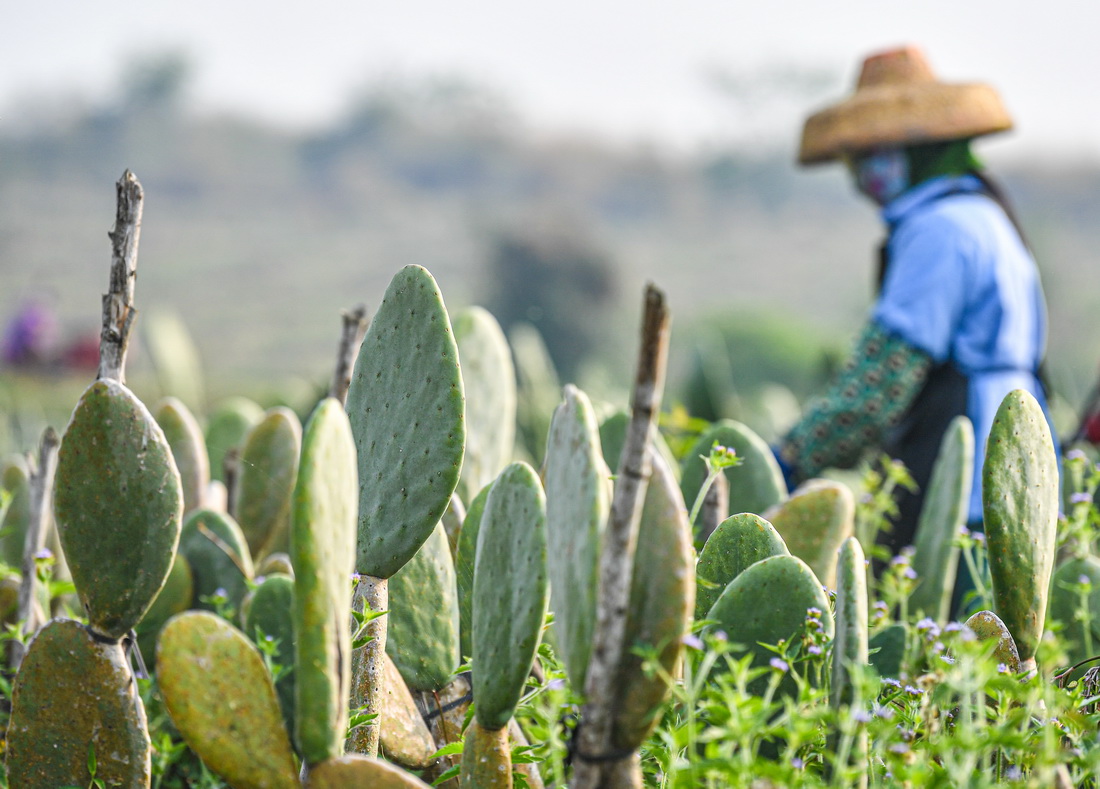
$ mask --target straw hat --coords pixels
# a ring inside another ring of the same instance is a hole
[[[1012,122],[997,92],[987,84],[947,84],[936,80],[920,48],[909,46],[869,56],[864,62],[855,92],[848,98],[809,117],[804,126],[799,156],[800,164],[813,164],[833,160],[840,155],[881,146],[914,144],[970,138],[1011,129]]]

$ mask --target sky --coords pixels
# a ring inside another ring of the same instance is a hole
[[[1017,122],[1017,132],[989,144],[1005,155],[1100,159],[1100,103],[1093,79],[1100,73],[1100,47],[1095,46],[1100,4],[1073,0],[787,0],[570,0],[511,2],[504,0],[332,0],[244,2],[237,0],[41,0],[32,4],[0,0],[0,124],[38,96],[103,101],[118,82],[122,65],[138,56],[178,50],[189,55],[195,68],[192,95],[200,108],[252,114],[293,126],[321,125],[346,110],[354,93],[386,79],[459,76],[502,93],[527,126],[552,133],[581,134],[688,150],[729,140],[770,141],[795,148],[800,121],[808,111],[843,96],[851,88],[863,55],[907,42],[922,45],[938,75],[946,81],[989,81],[998,87]],[[826,76],[797,92],[777,87],[773,76],[785,69]],[[740,99],[715,87],[715,73],[738,87]]]

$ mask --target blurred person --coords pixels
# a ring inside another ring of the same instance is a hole
[[[970,528],[982,530],[981,473],[985,443],[996,411],[1005,395],[1017,388],[1028,390],[1048,410],[1040,372],[1046,341],[1046,310],[1037,266],[1007,201],[971,150],[972,139],[1012,128],[1012,122],[995,89],[985,84],[947,84],[936,79],[919,48],[905,47],[866,58],[853,95],[808,117],[803,130],[799,160],[804,166],[840,159],[848,168],[858,191],[878,205],[888,234],[881,248],[874,306],[846,365],[824,393],[813,401],[776,450],[789,482],[799,483],[831,467],[852,468],[872,447],[904,462],[921,490],[898,496],[899,516],[880,542],[894,555],[913,542],[922,499],[945,428],[957,414],[969,416],[975,431],[974,477],[968,517]]]
[[[7,325],[3,338],[2,351],[3,361],[10,366],[19,367],[42,367],[52,362],[56,353],[59,339],[59,324],[53,309],[41,300],[30,300],[25,303]]]

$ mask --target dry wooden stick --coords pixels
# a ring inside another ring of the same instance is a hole
[[[112,242],[112,262],[108,294],[103,295],[103,322],[100,345],[99,379],[112,379],[124,383],[125,362],[133,324],[137,311],[134,305],[134,289],[136,278],[137,255],[143,207],[143,190],[136,176],[127,169],[116,184],[117,204],[115,228],[108,234]]]
[[[663,293],[650,283],[646,290],[641,344],[632,398],[632,414],[620,460],[608,527],[604,537],[600,560],[596,627],[585,687],[586,703],[583,710],[572,787],[576,789],[595,789],[604,785],[604,769],[616,761],[630,760],[631,754],[609,754],[615,699],[614,677],[621,660],[636,542],[642,506],[651,471],[648,448],[662,397],[667,357],[670,316]]]
[[[349,310],[342,311],[343,325],[338,352],[336,368],[329,395],[345,405],[350,385],[355,361],[367,329],[366,306],[361,304]]]

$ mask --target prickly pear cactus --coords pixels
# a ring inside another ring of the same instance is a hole
[[[948,619],[959,559],[959,548],[953,544],[959,529],[966,525],[973,473],[974,436],[972,424],[966,416],[958,416],[949,425],[944,434],[924,500],[917,527],[912,567],[920,580],[909,600],[909,611],[925,613],[943,623]]]
[[[357,754],[352,754],[325,761],[311,770],[305,783],[306,789],[347,789],[351,787],[370,787],[370,789],[428,789],[428,785],[412,775],[382,760]]]
[[[855,692],[851,674],[852,666],[862,666],[868,664],[868,604],[865,557],[858,540],[854,537],[849,537],[843,542],[839,554],[835,618],[836,624],[833,645],[832,680],[830,691],[830,701],[834,708],[855,702]]]
[[[983,473],[983,507],[995,609],[1015,639],[1022,660],[1033,669],[1035,651],[1043,631],[1049,584],[1054,559],[1059,499],[1058,462],[1049,428],[1043,411],[1033,396],[1024,390],[1014,390],[1005,397],[997,411],[987,442]]]
[[[1071,558],[1059,566],[1053,575],[1050,593],[1050,619],[1063,625],[1061,633],[1066,650],[1069,663],[1077,663],[1100,652],[1100,560],[1091,555]]]
[[[351,673],[350,666],[351,579],[354,559],[357,487],[355,446],[348,419],[339,400],[327,398],[316,407],[306,426],[303,439],[301,463],[293,498],[291,533],[291,555],[295,570],[294,627],[296,642],[296,740],[304,760],[312,766],[342,754],[348,718]]]
[[[412,695],[392,660],[384,655],[380,713],[380,747],[390,761],[411,769],[425,769],[429,764],[437,748]]]
[[[599,431],[601,446],[605,462],[610,469],[617,471],[631,416],[627,411],[618,411],[605,419],[601,422]],[[674,478],[679,484],[679,464],[675,462],[675,457],[662,435],[654,430],[652,434],[652,445],[668,466]]]
[[[997,641],[994,650],[994,658],[1004,665],[1012,673],[1019,673],[1022,667],[1017,645],[1005,624],[996,614],[990,611],[979,611],[972,615],[965,624],[981,641],[992,640]]]
[[[287,407],[275,407],[247,434],[240,456],[241,461],[232,511],[246,538],[251,555],[258,559],[273,551],[286,551],[288,544],[291,499],[297,476],[302,440],[302,427],[296,414]]]
[[[164,432],[181,478],[185,514],[203,505],[210,478],[209,460],[203,435],[198,423],[194,416],[184,403],[176,398],[168,397],[159,403],[155,412],[156,420]]]
[[[549,592],[546,565],[546,529],[545,496],[537,474],[527,463],[513,463],[502,471],[492,486],[485,509],[478,538],[473,596],[473,686],[477,720],[484,729],[499,730],[506,727],[522,694],[535,657],[549,600]]]
[[[724,471],[729,487],[729,499],[730,513],[750,512],[760,514],[787,498],[787,490],[781,469],[766,442],[747,426],[733,420],[720,420],[705,431],[684,458],[681,476],[681,487],[685,501],[689,507],[693,504],[708,473],[701,457],[708,456],[715,441],[733,450],[743,462],[738,466],[729,468]]]
[[[209,416],[205,436],[212,478],[224,482],[224,462],[226,453],[230,450],[238,450],[243,446],[245,438],[251,429],[264,418],[265,413],[262,407],[246,397],[233,396],[219,403]]]
[[[159,687],[169,714],[185,740],[206,765],[237,789],[289,789],[298,786],[298,773],[270,674],[258,650],[245,635],[221,618],[206,612],[186,612],[170,620],[162,631],[157,654]]]
[[[609,472],[602,458],[595,416],[587,396],[573,385],[565,385],[564,402],[555,410],[548,439],[544,473],[547,504],[547,532],[548,566],[551,588],[551,607],[555,614],[555,628],[570,682],[578,692],[584,688],[595,623],[599,551],[610,508]]]
[[[656,650],[661,667],[670,676],[678,676],[682,650],[682,638],[688,632],[696,587],[691,531],[684,501],[670,464],[651,450],[652,474],[648,485],[639,527],[630,592],[630,602],[623,642],[623,656],[614,678],[618,699],[612,724],[611,745],[618,750],[633,750],[640,746],[660,720],[654,713],[670,689],[662,677],[646,670],[636,649]]]
[[[279,574],[287,576],[293,579],[294,575],[294,570],[289,554],[278,552],[276,553],[268,554],[256,564],[255,573],[257,577]]]
[[[491,487],[491,483],[478,493],[469,506],[459,538],[455,559],[456,582],[459,609],[460,653],[464,658],[472,656],[472,599],[477,540],[485,507]]]
[[[806,626],[807,612],[811,609],[826,613],[820,619],[827,636],[833,636],[833,620],[827,616],[829,604],[821,583],[807,564],[797,557],[780,555],[768,558],[754,564],[737,576],[727,587],[706,616],[715,621],[714,627],[725,632],[730,641],[744,646],[746,654],[752,654],[754,667],[767,666],[775,654],[759,644],[774,645],[800,635]],[[786,694],[797,693],[797,685],[787,672],[779,683],[779,692]],[[771,679],[766,674],[749,683],[748,689],[755,694],[763,693]]]
[[[458,492],[464,501],[468,501],[497,475],[511,459],[514,451],[517,402],[516,375],[509,345],[497,320],[484,308],[473,306],[456,312],[453,322],[454,336],[458,347],[466,398],[466,446]]]
[[[410,561],[389,580],[390,608],[386,650],[412,690],[433,691],[443,688],[459,664],[459,616],[455,572],[445,531],[440,524]]]
[[[788,500],[764,513],[763,517],[771,523],[782,537],[790,553],[804,560],[825,585],[835,587],[837,552],[842,542],[854,533],[854,498],[849,488],[840,483],[826,480],[810,480],[798,488]]]
[[[432,276],[420,266],[407,266],[395,275],[368,330],[357,359],[347,399],[347,408],[358,453],[359,475],[359,526],[356,571],[376,578],[390,578],[413,556],[439,522],[457,485],[462,464],[465,435],[463,382],[459,371],[458,352],[442,297]]]
[[[78,594],[94,630],[117,640],[137,624],[158,594],[170,570],[178,542],[183,501],[179,474],[164,434],[144,405],[122,383],[106,378],[93,383],[82,395],[61,442],[55,484],[55,516],[62,544]]]
[[[707,541],[700,553],[696,571],[697,578],[695,619],[700,620],[704,618],[727,585],[739,574],[757,561],[776,555],[790,555],[782,538],[772,525],[759,516],[751,513],[741,513],[731,516],[721,523]]]
[[[239,613],[253,575],[253,565],[243,533],[232,517],[210,509],[200,509],[191,513],[184,522],[179,544],[179,551],[187,561],[192,573],[194,595],[192,607],[212,611],[217,607],[209,598],[224,595],[229,606]]]
[[[89,758],[94,753],[97,779],[105,785],[141,789],[149,786],[151,751],[144,710],[121,644],[105,643],[92,635],[84,625],[73,621],[56,619],[44,626],[31,642],[13,686],[11,717],[7,733],[7,775],[10,786],[37,789],[90,785]]]
[[[535,327],[527,323],[516,323],[510,327],[508,335],[513,352],[517,381],[517,432],[520,442],[532,459],[542,458],[545,453],[545,447],[551,415],[559,400],[561,388],[561,383],[544,340]]]
[[[870,637],[868,643],[869,661],[881,677],[897,679],[901,677],[906,655],[908,633],[906,625],[902,623],[893,623],[878,630]]]
[[[12,568],[21,568],[23,559],[24,539],[31,516],[30,509],[30,482],[26,471],[21,464],[11,463],[6,466],[0,479],[0,488],[11,496],[6,510],[0,510],[3,516],[0,520],[0,560]]]
[[[295,679],[295,656],[296,646],[293,627],[294,593],[294,580],[287,575],[272,575],[265,578],[256,589],[247,608],[244,632],[257,643],[268,642],[274,645],[273,661],[284,669],[275,681],[275,687],[287,732],[295,731],[296,684]]]

